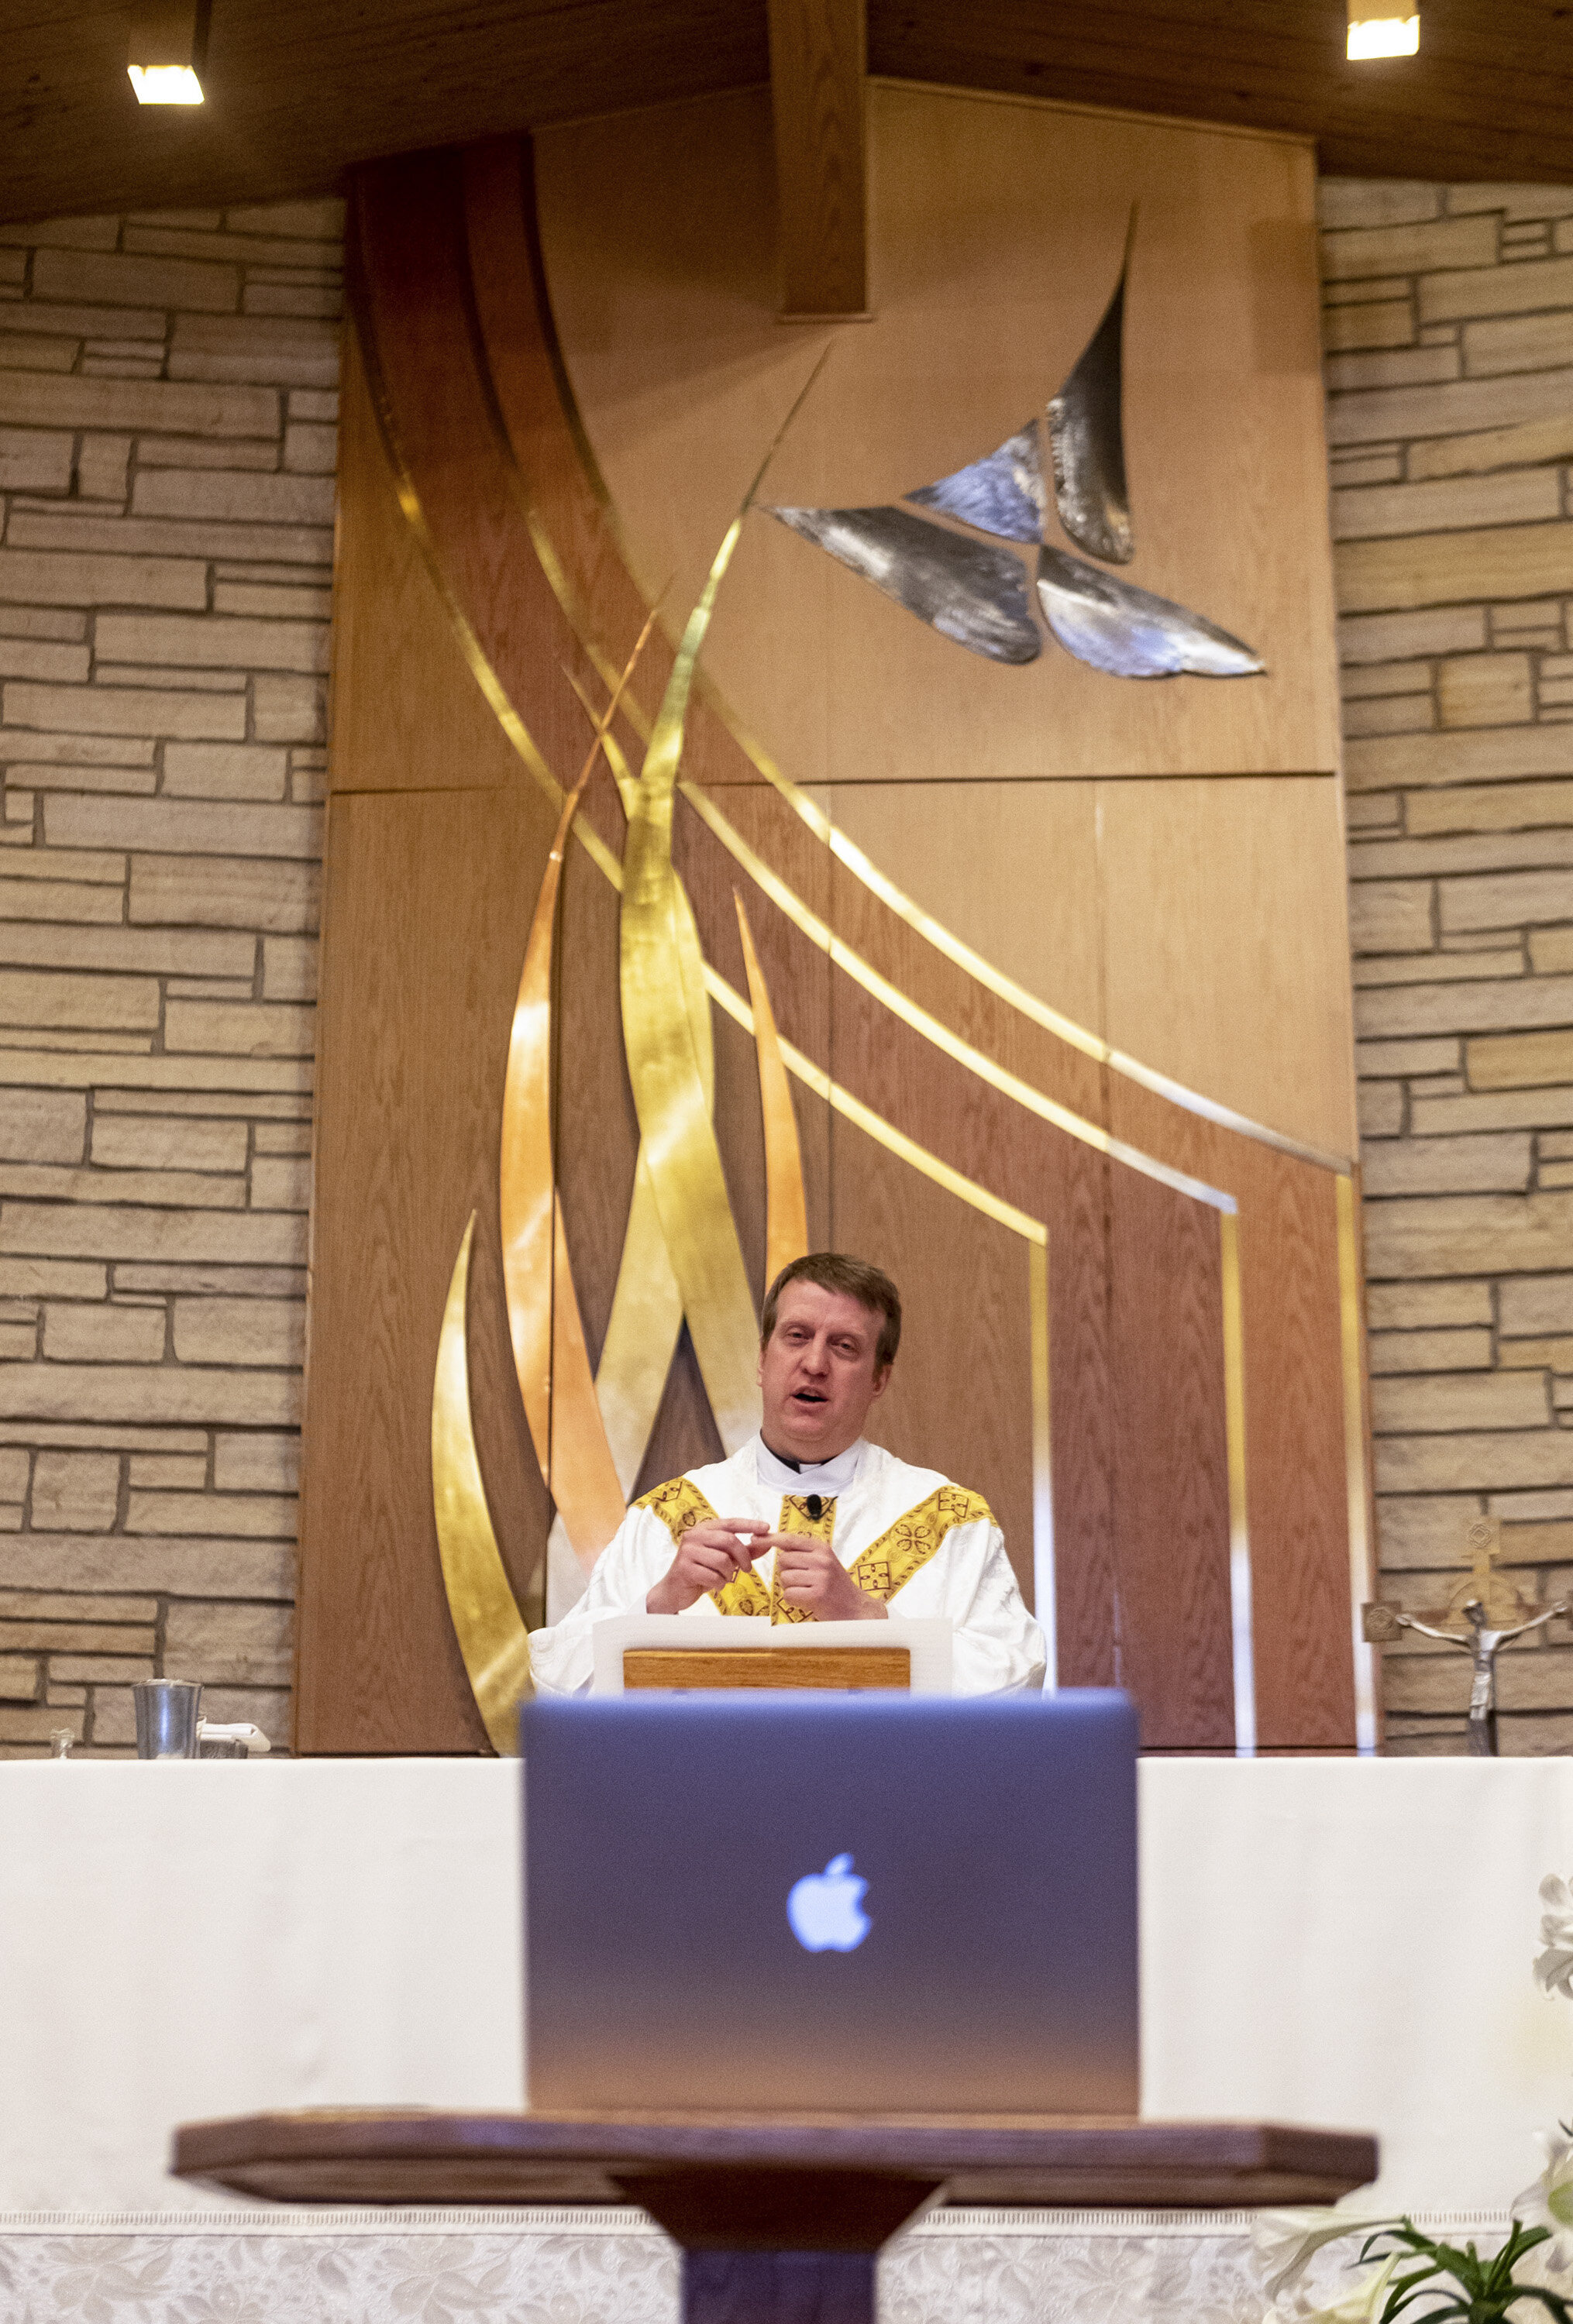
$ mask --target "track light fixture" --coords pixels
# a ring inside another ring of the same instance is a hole
[[[1405,15],[1393,12],[1390,0],[1384,9],[1384,0],[1347,0],[1347,28],[1346,56],[1352,61],[1416,54],[1419,45],[1420,20],[1418,10]]]
[[[200,77],[205,68],[210,0],[137,0],[133,9],[127,71],[140,105],[199,105],[205,100]]]

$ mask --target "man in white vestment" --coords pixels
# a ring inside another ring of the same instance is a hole
[[[584,1597],[560,1623],[530,1637],[533,1680],[542,1692],[588,1692],[593,1671],[591,1632],[597,1620],[641,1611],[708,1618],[757,1614],[776,1622],[946,1618],[953,1626],[953,1690],[959,1695],[1041,1687],[1047,1657],[1042,1633],[1026,1609],[988,1504],[935,1471],[904,1463],[863,1437],[866,1415],[886,1387],[902,1333],[900,1296],[888,1277],[869,1264],[834,1254],[811,1254],[782,1269],[764,1301],[759,1372],[763,1427],[735,1456],[678,1477],[639,1499],[596,1564]]]

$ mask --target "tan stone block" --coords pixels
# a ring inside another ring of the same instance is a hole
[[[244,1120],[213,1120],[135,1115],[97,1114],[95,1121],[92,1149],[93,1165],[104,1167],[232,1173],[244,1172],[247,1157],[248,1133]]]
[[[291,420],[285,432],[284,462],[286,469],[301,473],[332,475],[337,468],[338,433],[336,426],[304,423]]]
[[[1358,1085],[1356,1094],[1359,1130],[1362,1139],[1377,1139],[1396,1137],[1403,1128],[1404,1091],[1402,1083],[1362,1081]]]
[[[1551,1084],[1573,1084],[1573,1028],[1480,1037],[1467,1043],[1468,1078],[1473,1087],[1482,1090],[1509,1089]]]
[[[1483,1372],[1380,1379],[1372,1382],[1372,1425],[1377,1436],[1420,1432],[1448,1432],[1487,1429],[1530,1429],[1548,1424],[1550,1416],[1545,1387],[1541,1378],[1530,1374]]]
[[[1573,781],[1456,788],[1412,793],[1406,801],[1408,829],[1415,836],[1441,832],[1514,830],[1573,823]]]
[[[89,657],[86,647],[0,639],[0,677],[31,678],[72,684],[85,683],[88,678]],[[7,780],[14,788],[22,779],[14,766]]]
[[[32,426],[248,438],[277,436],[280,425],[279,397],[272,386],[172,383],[143,380],[75,377],[43,379],[19,374],[0,374],[0,423]],[[14,546],[62,546],[61,540],[14,540],[15,512],[10,530]],[[122,520],[104,519],[104,531],[118,531]],[[132,550],[139,544],[128,539],[124,546]],[[98,545],[83,540],[82,547]]]
[[[210,1535],[217,1531],[234,1537],[295,1539],[298,1505],[292,1497],[180,1491],[132,1491],[125,1525],[127,1534]]]
[[[1417,285],[1419,318],[1422,323],[1514,314],[1573,304],[1573,261],[1552,260],[1484,268],[1473,265],[1459,272],[1430,274]]]
[[[1461,437],[1445,438],[1415,444],[1408,449],[1409,474],[1416,479],[1482,472],[1513,466],[1561,460],[1573,455],[1573,413],[1548,420],[1528,421],[1513,427],[1483,429]]]
[[[1372,696],[1429,691],[1431,681],[1431,661],[1426,659],[1350,664],[1342,669],[1339,681],[1341,696],[1346,703]]]
[[[1390,1651],[1383,1656],[1383,1699],[1391,1711],[1451,1711],[1467,1715],[1470,1685],[1468,1659],[1463,1653],[1439,1648],[1434,1654],[1393,1655]]]
[[[1573,918],[1573,871],[1547,870],[1443,880],[1438,894],[1443,931],[1449,933],[1519,926],[1535,922],[1553,922]]]
[[[1566,366],[1573,357],[1573,315],[1563,313],[1519,314],[1493,320],[1467,324],[1461,335],[1465,371],[1469,377]]]
[[[328,625],[311,622],[227,618],[213,614],[193,617],[160,613],[103,613],[97,623],[97,650],[99,660],[171,664],[188,669],[257,669],[320,672],[328,668]],[[203,483],[245,484],[254,493],[278,480],[270,478],[204,478]]]
[[[51,1705],[33,1707],[0,1709],[0,1739],[6,1743],[34,1742],[47,1745],[57,1729],[68,1727],[79,1740],[83,1730],[83,1711]]]
[[[45,831],[51,846],[116,846],[162,853],[215,855],[227,853],[300,859],[315,863],[321,854],[321,817],[319,810],[285,806],[219,804],[194,800],[63,798],[45,802]],[[227,717],[235,706],[219,696],[217,700]],[[190,697],[212,704],[216,696]]]
[[[1362,1079],[1396,1075],[1443,1074],[1459,1064],[1461,1045],[1456,1040],[1410,1040],[1370,1041],[1356,1046],[1356,1070]]]
[[[1542,1336],[1573,1333],[1573,1271],[1563,1271],[1538,1277],[1522,1276],[1503,1282],[1499,1291],[1501,1330],[1505,1337]]]
[[[254,525],[329,526],[333,521],[334,487],[332,479],[234,470],[185,470],[141,469],[134,485],[132,509],[135,517],[208,521]],[[316,660],[285,663],[285,667],[318,668]]]
[[[1351,613],[1431,604],[1450,600],[1507,599],[1541,596],[1557,588],[1568,573],[1573,525],[1565,521],[1452,531],[1411,534],[1401,539],[1346,540],[1335,550],[1335,578],[1339,607]]]
[[[199,1423],[209,1425],[292,1426],[299,1424],[300,1376],[293,1372],[209,1370],[180,1364],[118,1366],[37,1362],[13,1364],[6,1378],[7,1403],[14,1418],[119,1420],[154,1423]]]
[[[1407,294],[1396,298],[1364,300],[1331,307],[1325,311],[1322,319],[1322,343],[1325,350],[1334,354],[1351,350],[1407,346],[1413,343],[1415,325],[1412,307]]]
[[[0,489],[25,493],[69,491],[71,473],[73,438],[67,431],[0,429]]]
[[[183,1362],[260,1366],[297,1365],[304,1360],[305,1302],[219,1297],[202,1299],[178,1298],[175,1304],[174,1342],[177,1358]]]
[[[1411,1094],[1411,1130],[1417,1137],[1493,1129],[1529,1128],[1540,1130],[1550,1123],[1573,1122],[1573,1089],[1552,1089],[1432,1098]]]
[[[136,929],[0,927],[0,959],[11,964],[49,968],[113,971],[250,981],[254,973],[254,939],[245,936],[201,935],[184,931],[146,931]]]
[[[310,1056],[315,1043],[315,1010],[281,1003],[171,1001],[166,1005],[164,1028],[166,1051],[216,1050],[254,1056]],[[0,976],[0,1006],[4,996],[4,979]]]
[[[32,1047],[0,1046],[0,1086],[101,1087],[109,1083],[125,1089],[154,1091],[254,1092],[290,1095],[310,1092],[313,1076],[310,1061],[244,1059],[217,1056],[152,1055],[135,1036],[39,1034]]]
[[[253,1163],[251,1180],[251,1207],[255,1211],[308,1212],[310,1204],[312,1181],[311,1164],[308,1158],[268,1159],[258,1157]]]
[[[1573,725],[1501,727],[1411,736],[1391,736],[1350,742],[1346,752],[1346,779],[1352,791],[1396,786],[1407,788],[1443,784],[1515,780],[1526,777],[1573,773]]]
[[[1366,392],[1333,394],[1328,408],[1328,438],[1332,447],[1448,436],[1564,416],[1573,401],[1569,373],[1535,372],[1511,377],[1465,381],[1438,378],[1437,383],[1370,387]],[[1451,348],[1428,348],[1406,353],[1335,359],[1328,364],[1330,386],[1336,361],[1373,367],[1373,379],[1403,376],[1400,367],[1420,356],[1454,358]],[[1337,383],[1353,386],[1353,379]]]
[[[205,219],[202,228],[170,223],[168,215],[156,222],[131,222],[124,228],[123,247],[131,252],[158,255],[225,261],[246,267],[294,268],[316,263],[317,254],[302,252],[298,243],[270,237],[264,228],[244,234],[210,231]]]
[[[1457,1195],[1384,1201],[1367,1204],[1364,1218],[1368,1273],[1378,1278],[1481,1275],[1543,1274],[1565,1267],[1573,1244],[1573,1196],[1559,1193],[1516,1197],[1505,1195]],[[5,1213],[0,1210],[0,1236],[4,1233]]]
[[[217,1723],[247,1720],[260,1727],[270,1741],[274,1752],[288,1751],[292,1746],[291,1692],[288,1687],[271,1688],[223,1684],[204,1686],[204,1715]]]
[[[1340,662],[1346,667],[1400,662],[1411,656],[1468,651],[1483,649],[1486,642],[1485,617],[1482,608],[1459,606],[1429,609],[1420,612],[1341,617],[1337,626]]]
[[[13,762],[8,773],[8,786],[26,785],[29,789],[116,792],[151,796],[158,788],[155,770],[117,765],[100,767],[44,763]],[[27,798],[25,820],[31,825],[32,817],[32,798]],[[14,796],[19,802],[23,795],[18,789]]]
[[[257,677],[253,687],[254,729],[260,739],[311,742],[321,739],[325,730],[323,689],[316,680],[299,678]]]
[[[232,208],[225,213],[227,226],[236,234],[270,234],[328,245],[336,251],[343,243],[346,210],[344,201],[336,198],[324,198],[319,200],[273,203]],[[306,254],[297,263],[315,263]]]
[[[331,613],[331,592],[327,588],[268,582],[220,581],[215,586],[213,602],[216,613],[328,622]]]
[[[1573,927],[1533,931],[1530,938],[1530,952],[1531,966],[1537,973],[1553,973],[1565,971],[1573,973]],[[1570,801],[1569,817],[1573,817],[1573,801]]]
[[[100,1300],[107,1296],[107,1270],[101,1266],[67,1261],[28,1259],[0,1259],[0,1296],[27,1297],[74,1297]]]
[[[239,275],[236,267],[100,252],[43,250],[35,254],[32,290],[35,299],[91,301],[104,305],[193,309],[202,312],[232,313],[238,304]]]
[[[36,1702],[40,1690],[41,1669],[37,1660],[23,1653],[0,1653],[0,1701],[14,1703]]]
[[[163,1360],[166,1320],[162,1307],[74,1304],[51,1305],[44,1313],[43,1353],[48,1360],[74,1362],[159,1363]]]
[[[1496,225],[1494,217],[1483,216],[1324,232],[1322,237],[1322,271],[1325,281],[1336,281],[1384,274],[1406,274],[1448,267],[1493,267],[1497,260]]]
[[[156,1263],[205,1261],[228,1265],[300,1266],[304,1263],[307,1240],[304,1223],[292,1214],[175,1210],[35,1201],[0,1203],[0,1253],[23,1253],[33,1258],[97,1258]]]
[[[1443,724],[1452,727],[1502,726],[1533,719],[1533,702],[1529,655],[1513,651],[1443,659],[1438,669],[1438,696]]]
[[[245,715],[244,699],[214,693],[130,686],[60,687],[14,679],[4,687],[4,719],[7,727],[60,729],[75,733],[150,734],[191,739],[237,740],[245,734]],[[80,807],[99,803],[65,800],[57,804]]]
[[[0,1107],[0,1158],[62,1163],[81,1161],[85,1141],[86,1099],[79,1093],[28,1090],[11,1093]]]
[[[127,470],[132,438],[123,435],[89,435],[83,438],[77,457],[78,491],[82,499],[110,501],[124,506],[127,486]]]
[[[1476,1492],[1502,1488],[1573,1484],[1573,1431],[1547,1426],[1536,1430],[1444,1433],[1377,1438],[1374,1443],[1374,1465],[1377,1491],[1387,1493]]]
[[[251,1492],[294,1495],[299,1485],[300,1445],[299,1435],[248,1433],[242,1434],[219,1434],[215,1440],[214,1484],[220,1493]]]
[[[8,1364],[31,1361],[36,1351],[37,1332],[35,1323],[30,1320],[0,1321],[0,1361]]]
[[[1543,1646],[1539,1648],[1507,1650],[1500,1657],[1497,1672],[1497,1699],[1503,1711],[1573,1711],[1573,1648]]]
[[[134,1493],[148,1490],[180,1491],[205,1491],[208,1482],[206,1458],[199,1455],[132,1455],[128,1466],[128,1480]]]
[[[1491,1290],[1486,1283],[1451,1283],[1372,1284],[1367,1291],[1367,1312],[1371,1331],[1399,1331],[1485,1324],[1492,1322]]]
[[[1555,1157],[1559,1158],[1573,1157],[1573,1137],[1562,1132],[1550,1132],[1541,1137],[1538,1143],[1538,1148],[1542,1159]]]
[[[1389,1572],[1449,1571],[1465,1568],[1469,1563],[1467,1544],[1467,1527],[1482,1514],[1478,1496],[1455,1494],[1444,1497],[1416,1495],[1377,1502],[1377,1529],[1383,1590]]]
[[[1435,724],[1435,708],[1430,691],[1346,701],[1341,716],[1345,740],[1380,734],[1433,731]]]
[[[156,1631],[150,1610],[148,1620],[140,1625],[106,1623],[70,1618],[7,1621],[0,1630],[0,1646],[21,1652],[48,1652],[52,1654],[88,1651],[100,1655],[153,1655],[156,1648]]]
[[[1538,1523],[1504,1525],[1503,1532],[1504,1563],[1513,1567],[1554,1565],[1573,1561],[1573,1524],[1565,1520]]]
[[[1499,1133],[1449,1138],[1398,1139],[1374,1146],[1364,1157],[1364,1192],[1368,1197],[1457,1192],[1518,1192],[1528,1188],[1531,1172],[1531,1139],[1527,1133]]]
[[[317,991],[318,948],[316,938],[272,936],[264,940],[263,989],[264,1000],[314,1002]]]
[[[1538,1175],[1538,1184],[1547,1187],[1562,1187],[1573,1185],[1573,1163],[1547,1163],[1542,1165]]]
[[[288,1685],[292,1674],[292,1613],[289,1608],[181,1602],[171,1606],[167,1620],[164,1664],[168,1674],[254,1685]]]
[[[134,922],[240,927],[267,932],[315,929],[319,920],[321,872],[316,862],[291,862],[204,856],[178,857],[139,855],[132,862],[129,916]]]
[[[1391,956],[1356,960],[1353,972],[1355,984],[1363,990],[1400,985],[1431,985],[1440,981],[1459,983],[1522,977],[1528,970],[1522,948],[1498,949],[1489,937],[1490,950],[1457,950],[1456,945],[1444,951],[1414,955]]]
[[[1331,494],[1334,540],[1344,541],[1449,531],[1466,528],[1543,522],[1561,517],[1559,483],[1555,470],[1527,468],[1490,475],[1336,491]]]
[[[1504,1340],[1498,1361],[1503,1369],[1549,1370],[1573,1373],[1573,1336]]]
[[[339,416],[339,397],[338,392],[298,388],[291,391],[288,399],[288,412],[291,420],[337,423]]]
[[[288,1599],[293,1588],[294,1554],[291,1545],[275,1541],[154,1538],[32,1532],[6,1546],[5,1578],[15,1588],[88,1591],[138,1590],[197,1598]]]
[[[106,1531],[114,1524],[118,1501],[120,1462],[115,1453],[44,1450],[35,1456],[31,1516],[34,1533],[55,1529],[93,1533]],[[17,1580],[8,1559],[6,1568],[8,1580]]]
[[[15,549],[118,553],[158,558],[259,559],[288,566],[329,567],[334,536],[330,528],[290,528],[46,512],[13,508],[8,525],[9,544]],[[4,405],[5,376],[0,374],[0,406]]]
[[[1472,1032],[1504,1028],[1524,1028],[1573,1024],[1573,978],[1521,976],[1510,979],[1463,981],[1365,989],[1356,995],[1356,1034],[1379,1038],[1446,1031]]]
[[[1428,181],[1320,177],[1316,188],[1319,221],[1323,229],[1386,227],[1439,217],[1441,207],[1441,188]]]
[[[91,976],[0,970],[0,1023],[26,1027],[72,1027],[93,1028],[154,1029],[159,1022],[160,995],[156,980],[126,976]]]
[[[50,1663],[51,1677],[65,1682],[111,1683],[129,1686],[132,1683],[154,1677],[157,1674],[153,1656],[137,1657],[78,1653],[53,1655]]]
[[[171,743],[165,746],[163,782],[164,795],[239,800],[281,800],[284,794],[288,769],[285,751],[248,745],[185,745]]]
[[[30,1468],[30,1455],[26,1447],[0,1447],[0,1499],[8,1502],[21,1502],[25,1499]]]
[[[246,318],[224,319],[181,316],[177,319],[169,365],[171,378],[249,382],[262,379],[285,386],[336,388],[338,376],[338,334],[330,323],[307,318]]]
[[[1430,1331],[1373,1332],[1368,1341],[1370,1367],[1373,1375],[1488,1369],[1492,1361],[1492,1337],[1487,1328]]]
[[[69,1200],[85,1204],[144,1204],[175,1207],[241,1210],[244,1206],[245,1183],[236,1177],[202,1175],[192,1172],[124,1171],[106,1173],[88,1167],[70,1168],[60,1166],[0,1164],[0,1194],[47,1202]]]

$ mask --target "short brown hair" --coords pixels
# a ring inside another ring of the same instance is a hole
[[[872,1264],[837,1253],[822,1252],[807,1255],[790,1263],[779,1272],[766,1294],[761,1322],[761,1345],[768,1343],[774,1331],[781,1295],[791,1283],[803,1281],[850,1297],[882,1319],[875,1353],[875,1371],[889,1368],[898,1351],[902,1331],[902,1306],[899,1292],[890,1277]]]

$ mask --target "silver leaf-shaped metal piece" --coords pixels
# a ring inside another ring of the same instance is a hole
[[[1051,632],[1070,653],[1096,669],[1122,678],[1157,678],[1187,673],[1224,678],[1261,674],[1266,667],[1249,646],[1200,616],[1172,602],[1138,588],[1061,551],[1044,545],[1040,553],[1036,589]]]
[[[1036,420],[1032,420],[991,455],[931,484],[922,486],[903,496],[908,503],[934,509],[986,532],[1011,540],[1033,543],[1041,540],[1047,500]]]
[[[1067,534],[1091,555],[1109,563],[1128,563],[1133,550],[1133,533],[1125,473],[1122,420],[1124,300],[1136,214],[1133,208],[1121,276],[1100,324],[1076,364],[1047,408],[1058,511]]]
[[[1041,652],[1041,636],[1032,613],[1025,567],[1016,555],[946,530],[893,504],[868,508],[834,509],[771,506],[768,512],[884,592],[945,637],[994,661],[1019,666],[1032,661]]]

